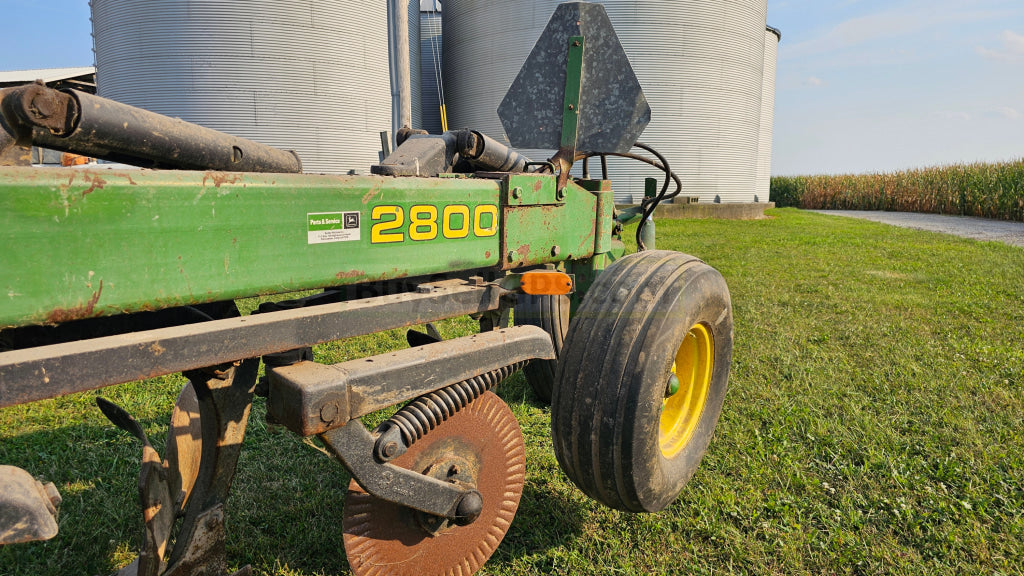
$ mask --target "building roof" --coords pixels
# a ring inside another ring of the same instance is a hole
[[[45,83],[49,83],[73,78],[95,74],[96,70],[93,66],[81,67],[53,68],[28,70],[4,71],[0,71],[0,85],[18,84],[29,83],[39,79]]]

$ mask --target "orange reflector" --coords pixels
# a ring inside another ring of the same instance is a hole
[[[573,280],[571,276],[562,272],[543,270],[545,271],[531,271],[522,274],[521,281],[521,288],[523,292],[533,295],[564,295],[572,292],[573,286]]]

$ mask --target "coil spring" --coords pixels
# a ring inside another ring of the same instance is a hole
[[[386,423],[398,428],[406,446],[410,446],[416,441],[487,391],[524,366],[528,362],[520,362],[485,373],[418,397],[394,414]]]

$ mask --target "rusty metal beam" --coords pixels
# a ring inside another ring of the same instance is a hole
[[[267,369],[270,387],[267,406],[268,416],[301,436],[312,436],[343,425],[350,420],[494,370],[532,359],[554,359],[555,355],[550,335],[541,328],[528,325],[492,331],[331,365],[319,364],[307,361],[287,366]]]
[[[0,353],[0,408],[191,369],[195,369],[395,328],[410,326],[452,317],[497,309],[504,290],[495,285],[476,286],[456,279],[421,287],[421,292],[386,296],[220,320]]]

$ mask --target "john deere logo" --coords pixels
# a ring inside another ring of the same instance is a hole
[[[307,244],[315,244],[348,241],[358,241],[360,237],[360,214],[357,210],[349,212],[315,213],[307,213]]]

